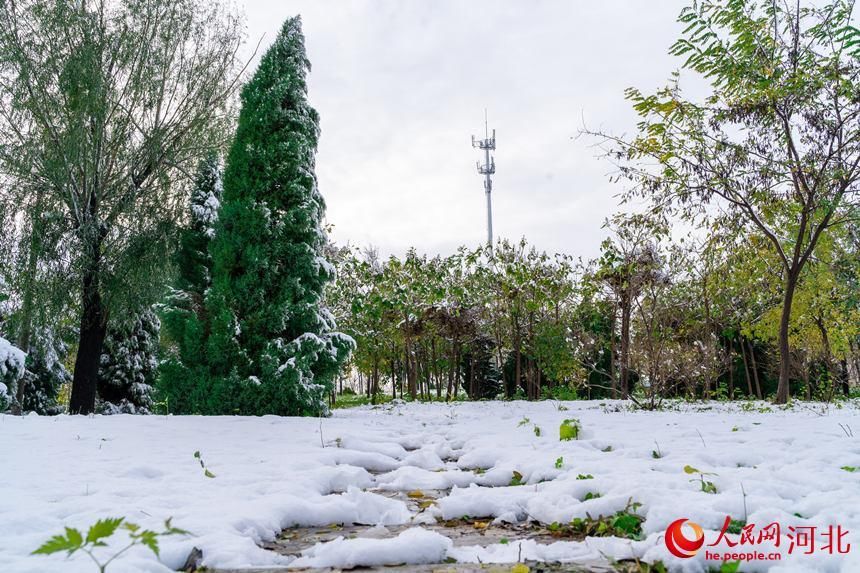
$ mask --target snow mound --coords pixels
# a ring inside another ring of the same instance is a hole
[[[303,552],[302,556],[291,563],[290,568],[319,568],[326,567],[350,569],[356,567],[364,567],[409,564],[430,564],[443,562],[453,542],[441,534],[416,527],[404,531],[395,537],[387,539],[360,538],[352,539],[339,538],[326,544],[319,544]]]

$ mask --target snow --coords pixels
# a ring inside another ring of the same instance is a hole
[[[324,546],[314,546],[290,565],[295,568],[310,567],[331,567],[352,568],[358,566],[396,565],[407,562],[411,564],[426,564],[443,562],[452,546],[451,540],[441,534],[419,528],[410,528],[394,538],[388,539],[345,539],[341,537]],[[408,548],[408,555],[403,549]]]
[[[13,377],[12,381],[16,381],[24,372],[24,368],[26,353],[13,345],[9,341],[4,338],[0,337],[0,379],[4,379],[8,376]]]
[[[824,406],[798,403],[788,410],[759,403],[740,405],[670,403],[667,412],[633,412],[620,402],[487,402],[421,405],[399,404],[335,411],[332,418],[133,416],[0,416],[0,454],[3,466],[0,500],[0,563],[12,573],[60,570],[76,573],[93,570],[86,556],[30,556],[30,552],[66,525],[84,530],[98,518],[118,516],[155,530],[169,517],[193,536],[163,538],[160,564],[148,550],[136,548],[117,560],[115,571],[161,573],[180,567],[193,546],[201,548],[208,567],[343,567],[411,563],[439,563],[449,559],[474,563],[511,563],[522,559],[588,563],[623,558],[662,560],[672,571],[703,572],[716,563],[706,561],[703,550],[690,560],[671,557],[662,539],[666,526],[683,517],[702,525],[708,542],[714,541],[726,515],[746,520],[760,527],[777,520],[784,530],[780,548],[758,545],[758,550],[782,552],[782,561],[746,563],[744,571],[860,571],[860,473],[841,469],[860,466],[860,405]],[[445,534],[421,526],[438,518],[480,517],[504,521],[566,522],[576,517],[608,515],[625,508],[630,500],[641,503],[644,538],[637,541],[612,537],[545,543],[534,540],[457,547]],[[291,526],[324,526],[335,523],[375,526],[412,525],[396,537],[343,539],[308,549],[298,560],[266,551],[257,545]],[[788,552],[787,527],[803,526],[841,525],[852,547],[848,554]],[[444,490],[437,503],[419,514],[405,502],[384,493],[416,490]],[[580,440],[559,441],[558,426],[567,418],[578,418],[583,428]],[[695,475],[684,473],[686,464],[715,475],[705,476],[717,486],[717,494],[703,493]],[[198,451],[215,478],[207,478],[193,452]],[[525,485],[509,486],[513,471],[519,472]]]

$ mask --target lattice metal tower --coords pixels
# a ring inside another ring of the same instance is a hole
[[[494,157],[490,156],[490,151],[496,150],[496,145],[495,128],[492,132],[492,137],[490,137],[488,127],[486,109],[485,112],[485,139],[477,139],[472,135],[472,143],[473,147],[484,151],[484,163],[477,162],[477,169],[480,174],[485,176],[484,185],[487,209],[487,244],[492,250],[493,244],[492,207],[491,197],[492,187],[492,176],[495,172],[495,166]]]

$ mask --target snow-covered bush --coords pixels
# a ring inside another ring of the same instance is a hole
[[[105,341],[99,369],[98,390],[100,402],[99,411],[106,414],[123,413],[149,413],[152,406],[152,387],[157,373],[158,363],[157,355],[160,326],[160,322],[153,310],[147,309],[139,314],[132,323],[109,328]]]
[[[25,372],[20,383],[24,385],[22,407],[24,411],[31,411],[43,415],[54,415],[60,413],[60,408],[57,403],[57,398],[62,385],[70,383],[72,378],[65,366],[64,361],[68,351],[68,345],[50,329],[42,329],[34,333],[33,341],[28,349]]]
[[[15,399],[19,382],[25,371],[25,364],[26,354],[21,350],[13,345],[4,338],[0,337],[0,412],[6,411],[11,406]]]

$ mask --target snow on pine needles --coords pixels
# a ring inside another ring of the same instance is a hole
[[[668,524],[685,517],[701,525],[709,542],[716,539],[727,515],[760,527],[777,521],[783,529],[780,547],[758,546],[782,554],[782,560],[747,564],[743,570],[802,571],[860,571],[860,470],[860,410],[856,405],[828,406],[798,403],[786,410],[763,404],[674,404],[665,412],[633,412],[620,402],[585,402],[489,402],[445,404],[398,404],[336,411],[332,418],[145,416],[0,416],[0,448],[4,468],[0,491],[0,562],[5,572],[36,572],[58,567],[73,573],[93,570],[85,555],[30,556],[31,552],[66,525],[83,530],[100,518],[119,517],[155,530],[168,518],[192,535],[162,538],[160,563],[147,548],[136,547],[118,559],[107,571],[153,572],[179,569],[194,546],[202,550],[206,566],[224,569],[247,567],[344,567],[412,563],[514,563],[518,560],[607,564],[609,559],[660,560],[674,571],[705,571],[714,566],[701,551],[688,560],[671,556],[662,537]],[[518,536],[516,526],[537,521],[545,533],[566,531],[572,521],[626,512],[642,516],[636,536],[584,536]],[[268,550],[284,528],[329,526],[335,524],[368,526],[328,541],[294,555]],[[789,552],[789,527],[814,526],[822,531],[839,524],[851,549],[845,554]],[[459,539],[440,525],[454,520],[474,524],[475,533]],[[578,420],[577,439],[559,440],[563,420]],[[510,527],[504,538],[477,530]]]

